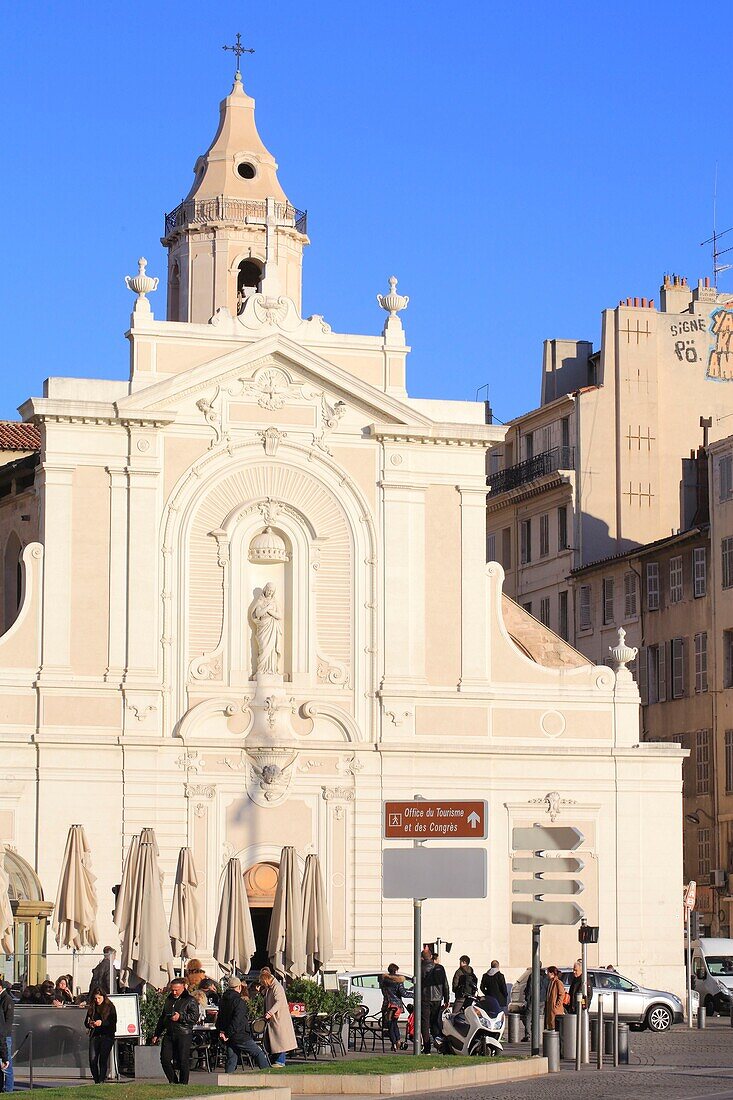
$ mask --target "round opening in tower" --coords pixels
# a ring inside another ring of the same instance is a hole
[[[249,162],[243,161],[238,164],[237,171],[241,178],[249,180],[254,178],[256,174],[256,168]]]

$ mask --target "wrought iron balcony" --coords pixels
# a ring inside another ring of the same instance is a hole
[[[267,214],[266,204],[264,200],[245,200],[220,196],[215,198],[202,200],[193,199],[183,202],[172,211],[165,215],[165,224],[164,237],[168,237],[176,230],[189,225],[201,225],[219,222],[245,224],[248,217],[263,222]],[[288,203],[275,202],[274,207],[275,217],[279,223],[292,222],[293,228],[298,232],[305,235],[307,231],[307,211],[299,210]]]
[[[574,465],[574,447],[555,447],[517,464],[499,471],[487,477],[487,481],[492,497],[520,486],[561,469],[572,469]]]

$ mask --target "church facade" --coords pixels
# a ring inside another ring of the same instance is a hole
[[[502,595],[502,568],[485,560],[486,454],[505,429],[485,422],[483,403],[410,399],[406,387],[407,346],[400,314],[407,304],[393,279],[378,300],[386,315],[382,335],[335,334],[323,317],[301,315],[301,261],[308,240],[305,216],[288,202],[254,123],[254,104],[237,76],[209,152],[197,160],[191,192],[165,220],[167,320],[155,319],[148,297],[158,286],[143,263],[128,284],[135,297],[129,332],[130,381],[53,378],[20,408],[28,446],[0,469],[0,535],[5,556],[0,671],[0,839],[32,865],[52,902],[68,826],[82,822],[89,836],[100,901],[100,936],[113,944],[112,895],[131,836],[155,827],[168,899],[179,847],[191,845],[199,874],[205,926],[199,954],[209,965],[221,875],[230,856],[240,859],[260,945],[265,937],[282,846],[319,854],[324,867],[337,968],[378,968],[394,960],[409,970],[412,906],[381,897],[382,800],[415,795],[486,798],[489,806],[487,899],[425,902],[423,937],[449,939],[481,968],[496,956],[511,976],[528,965],[529,929],[512,924],[512,827],[540,822],[576,825],[584,835],[581,904],[601,932],[590,962],[609,963],[650,986],[682,989],[681,761],[678,745],[638,743],[638,692],[619,650],[615,667],[595,666]],[[578,955],[575,928],[547,928],[544,961],[566,963]],[[69,968],[49,942],[49,973]]]

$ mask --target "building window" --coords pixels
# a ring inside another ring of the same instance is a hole
[[[711,871],[711,850],[710,827],[701,827],[697,829],[698,851],[698,879],[702,881],[706,880],[709,876]]]
[[[693,550],[694,597],[697,598],[704,597],[707,592],[707,578],[706,547],[700,547]]]
[[[683,598],[683,564],[681,556],[676,556],[670,559],[669,579],[670,591],[670,603],[680,603]]]
[[[524,436],[525,456],[526,461],[532,459],[534,454],[533,432],[529,432]]]
[[[502,530],[502,559],[501,563],[505,571],[509,571],[512,567],[511,538],[511,528],[507,527]]]
[[[523,610],[527,612],[528,614],[532,615],[532,601],[527,601],[521,605]]]
[[[726,793],[733,793],[733,729],[729,729],[725,731],[725,775]]]
[[[631,571],[624,574],[624,618],[629,619],[637,616],[637,578],[635,572]]]
[[[564,505],[559,507],[557,511],[558,533],[558,551],[563,551],[569,548],[568,539],[568,517],[567,506]]]
[[[659,568],[658,563],[648,563],[646,569],[647,599],[647,610],[652,611],[659,609],[660,603]]]
[[[569,417],[563,417],[561,420],[561,445],[563,449],[568,449],[570,446],[570,426]]]
[[[722,502],[733,499],[733,454],[728,454],[721,457],[719,461],[719,500]]]
[[[733,535],[722,539],[721,543],[722,561],[722,588],[728,588],[733,587]]]
[[[604,578],[603,583],[603,620],[604,624],[611,624],[614,620],[614,578]]]
[[[724,688],[728,688],[733,687],[733,630],[729,629],[723,631],[723,684]]]
[[[649,704],[664,702],[666,698],[666,676],[665,653],[664,644],[647,646],[647,688]]]
[[[496,533],[487,534],[487,547],[486,558],[488,562],[496,561]]]
[[[707,632],[701,632],[694,635],[695,671],[695,693],[703,693],[708,690],[707,673]]]
[[[582,585],[579,591],[579,630],[589,630],[592,625],[591,602],[591,594],[592,590],[590,585]]]
[[[501,460],[503,455],[502,451],[493,448],[489,455],[489,473],[493,475],[498,473],[501,468]]]
[[[521,521],[520,532],[520,559],[522,564],[529,564],[532,560],[531,531],[531,519]]]
[[[674,638],[671,642],[672,689],[672,698],[675,699],[685,696],[685,642],[684,638]]]
[[[551,427],[547,426],[542,429],[542,446],[543,452],[548,452],[551,448]]]
[[[540,620],[545,626],[550,627],[550,597],[543,597],[540,601]]]
[[[539,548],[539,555],[541,558],[549,555],[549,513],[540,514],[539,521],[539,533],[540,537]]]
[[[696,770],[696,791],[698,795],[708,794],[710,789],[710,741],[709,730],[705,729],[697,731],[695,752]]]
[[[569,638],[568,621],[568,593],[566,589],[558,593],[558,628],[560,636],[567,641]]]

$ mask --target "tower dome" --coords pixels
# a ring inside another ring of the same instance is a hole
[[[287,562],[290,556],[283,539],[268,525],[264,530],[253,537],[249,549],[249,561],[253,563],[280,562]]]

